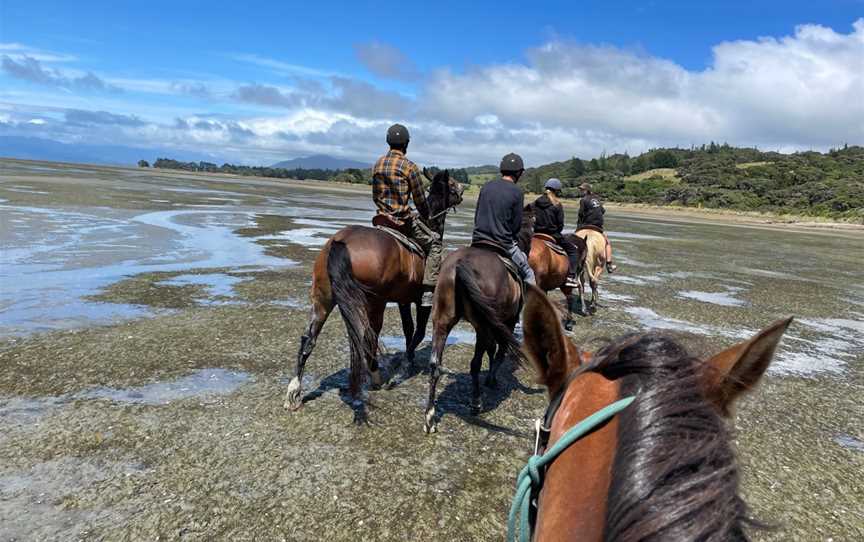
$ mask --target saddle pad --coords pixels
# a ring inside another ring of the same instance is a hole
[[[508,257],[503,256],[497,255],[518,285],[520,290],[519,297],[519,304],[518,313],[521,313],[524,301],[525,284],[514,262]]]
[[[376,225],[375,228],[388,234],[393,237],[411,251],[425,259],[426,255],[422,248],[415,242],[401,233],[393,229],[384,226]]]
[[[542,233],[534,233],[533,237],[543,241],[553,252],[566,256],[566,251],[559,245],[557,243],[554,237],[550,235]]]
[[[554,252],[565,256],[567,255],[565,250],[559,245],[556,243],[544,240],[545,244]]]

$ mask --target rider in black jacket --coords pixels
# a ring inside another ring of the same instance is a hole
[[[564,222],[564,211],[559,199],[560,194],[563,187],[561,181],[555,178],[550,178],[545,184],[545,193],[534,201],[533,207],[535,223],[534,224],[534,231],[552,236],[558,245],[562,247],[567,254],[570,266],[565,287],[579,287],[576,278],[579,262],[579,256],[577,247],[563,236]]]
[[[591,191],[591,187],[588,183],[583,183],[579,186],[582,196],[578,216],[577,229],[588,226],[598,229],[603,235],[606,241],[606,252],[605,256],[607,273],[611,273],[617,270],[617,266],[612,262],[612,248],[607,235],[604,230],[604,219],[605,209],[599,196]]]

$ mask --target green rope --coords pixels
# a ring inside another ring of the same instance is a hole
[[[533,454],[529,459],[527,464],[517,476],[516,491],[510,510],[508,518],[508,542],[516,542],[516,521],[518,516],[520,525],[519,538],[520,542],[530,542],[533,528],[529,520],[529,514],[532,497],[537,495],[542,487],[541,470],[577,440],[627,407],[635,400],[635,396],[629,396],[607,406],[588,417],[566,432],[554,445],[541,456]]]

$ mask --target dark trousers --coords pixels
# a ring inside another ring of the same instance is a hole
[[[577,272],[579,264],[579,256],[577,247],[563,236],[561,233],[552,233],[551,236],[555,238],[556,243],[564,249],[568,257],[570,268],[570,274],[574,274]]]

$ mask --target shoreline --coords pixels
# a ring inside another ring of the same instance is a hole
[[[727,209],[686,207],[672,205],[666,206],[662,205],[603,201],[607,211],[618,211],[633,215],[677,221],[693,221],[775,229],[841,234],[864,232],[864,224],[805,216],[731,210]],[[65,167],[85,167],[99,169],[149,170],[173,175],[194,177],[218,181],[290,186],[319,187],[324,190],[334,192],[368,193],[370,189],[368,185],[308,179],[301,180],[270,177],[249,176],[226,173],[201,172],[155,168],[139,168],[135,166],[84,164],[10,158],[0,158],[4,162],[20,162],[32,164],[50,164]],[[469,184],[463,197],[466,202],[475,202],[480,192]],[[562,203],[565,207],[574,208],[578,206],[578,199],[561,199]],[[533,201],[539,194],[525,192],[525,202]]]

